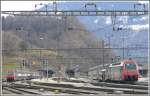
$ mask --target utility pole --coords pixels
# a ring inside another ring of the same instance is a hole
[[[23,70],[22,68],[23,81],[25,82],[26,78],[25,77],[26,73],[25,72],[26,67],[25,64],[26,66],[27,55],[26,57],[27,53],[27,49],[23,49],[24,57],[24,59],[22,61],[22,66]],[[23,32],[23,28],[19,27],[21,28],[16,28],[16,30],[20,30],[18,31]],[[26,40],[25,44],[27,41],[27,38],[25,38],[25,42]],[[25,34],[25,36],[26,36],[26,35]]]
[[[105,36],[108,40],[108,46],[110,49],[111,43],[111,37],[114,35],[112,34],[110,35],[105,35]]]
[[[111,18],[112,25],[113,27],[113,31],[116,31],[116,25],[115,27],[116,23],[116,15],[112,15]]]
[[[105,78],[105,72],[104,59],[105,59],[104,54],[104,50],[105,52],[104,47],[104,40],[102,40],[102,56],[103,54],[102,58],[103,56],[102,60],[103,64],[103,69],[101,70],[102,72],[102,79],[104,82]]]
[[[49,64],[48,59],[45,59],[44,62],[44,69],[47,69],[46,70],[46,77],[48,81],[49,75],[48,70],[49,72],[48,67],[49,69],[48,62]],[[45,67],[46,67],[47,68],[45,68]]]
[[[30,41],[30,37],[29,39],[30,35],[30,31],[28,29],[27,32],[27,40],[28,44],[27,42],[28,46],[28,52],[26,53],[30,53],[31,52],[32,54],[32,45]],[[30,74],[32,77],[32,71],[31,66],[32,68],[32,62],[31,64],[32,60],[30,59],[28,59],[28,62],[27,62],[29,66]]]
[[[48,67],[49,69],[48,62],[47,60],[47,81],[49,77],[49,72]]]
[[[26,75],[25,70],[25,65],[26,61],[25,63],[25,57],[22,61],[23,70],[25,71],[22,71],[23,79],[25,83],[25,73]]]
[[[125,52],[124,46],[125,48],[125,39],[124,32],[126,31],[122,31],[123,33],[122,32],[123,37],[122,35],[123,39],[123,59],[125,59],[124,50]]]
[[[123,38],[123,60],[124,58],[124,36]]]
[[[53,3],[53,10],[55,11],[55,15],[57,11],[57,4],[56,0],[54,0]]]
[[[39,4],[35,4],[35,8],[39,5],[44,5],[46,13],[47,16],[48,14],[48,4],[40,3]]]
[[[41,72],[43,68],[42,59],[41,54],[42,56],[42,48],[40,46],[40,64],[41,68],[40,66]],[[43,37],[40,37],[40,43],[43,43],[41,42],[43,39]],[[41,76],[42,74],[41,78],[42,80],[43,76],[43,71],[42,73]]]
[[[57,18],[56,32],[57,30],[56,34],[57,32],[57,38],[56,36],[57,40],[56,47],[57,51],[56,49],[57,54],[56,59],[58,61],[60,60],[59,54],[60,56],[59,51],[59,41],[60,37],[59,39],[60,31],[60,24],[59,26],[60,22],[58,16],[57,16],[56,20]],[[58,67],[57,71],[58,81],[57,79],[58,84],[60,81],[61,75],[60,77],[61,73],[61,66],[60,62],[58,62],[57,63],[57,69]],[[55,2],[54,3],[55,5]],[[55,10],[55,12],[56,12],[56,11]]]
[[[103,69],[104,67],[104,58],[105,60],[104,55],[104,40],[102,40],[102,58],[103,56],[102,60],[103,64]]]

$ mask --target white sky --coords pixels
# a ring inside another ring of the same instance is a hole
[[[137,25],[133,25],[127,26],[136,32],[138,32],[142,30],[147,29],[149,28],[149,24],[142,25],[140,24],[135,24]]]
[[[35,8],[35,4],[44,3],[49,3],[53,1],[1,1],[1,10],[4,11],[22,11],[27,10],[25,11],[30,10],[36,9]],[[39,7],[43,7],[41,6],[39,5]]]
[[[21,11],[26,10],[31,10],[35,9],[35,4],[44,3],[52,3],[52,1],[1,1],[1,10],[4,11],[15,11],[16,10],[20,11],[23,10]],[[144,3],[148,3],[148,1],[138,1],[138,2],[143,4]]]
[[[138,3],[145,4],[149,4],[149,1],[143,1],[145,0],[141,1],[138,1]]]

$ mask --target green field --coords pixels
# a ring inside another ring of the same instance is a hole
[[[31,61],[33,57],[36,58],[41,56],[41,57],[56,58],[56,57],[58,54],[56,52],[52,51],[45,50],[39,51],[41,50],[38,50],[34,51],[27,51],[26,54],[23,52],[19,52],[15,53],[18,55],[12,56],[3,56],[3,61],[2,70],[2,74],[3,76],[6,75],[8,70],[14,70],[20,68],[20,64],[21,64],[23,59],[26,57],[26,59],[31,59]],[[36,64],[40,64],[38,63],[40,62],[35,60]]]

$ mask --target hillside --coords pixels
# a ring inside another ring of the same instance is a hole
[[[3,18],[2,26],[3,30],[3,50],[5,50],[4,54],[3,55],[6,57],[12,57],[16,56],[16,58],[18,58],[22,55],[15,55],[19,53],[24,55],[24,51],[22,51],[26,49],[30,51],[25,52],[29,58],[27,60],[31,59],[31,61],[36,59],[38,61],[40,57],[45,59],[45,58],[49,60],[50,65],[55,65],[55,66],[60,63],[65,65],[69,68],[73,68],[74,66],[79,65],[82,71],[87,70],[89,67],[97,65],[102,64],[103,54],[103,50],[104,52],[104,58],[105,58],[104,62],[106,63],[111,62],[111,58],[113,57],[115,53],[111,50],[110,49],[104,50],[98,48],[102,48],[102,41],[97,39],[96,38],[95,34],[91,33],[93,32],[88,32],[83,25],[79,22],[77,18],[73,17],[31,17],[12,17],[10,16],[6,18]],[[43,54],[44,50],[45,50],[47,54],[47,50],[59,55],[51,55],[51,53],[48,55]],[[33,54],[28,55],[31,53],[36,50],[38,50],[37,55],[32,56]],[[63,59],[59,59],[53,58],[52,60],[52,57],[56,57],[58,56],[62,58]],[[5,54],[6,53],[13,53],[11,54]],[[42,53],[40,53],[40,50],[42,50]],[[8,63],[12,61],[7,62]]]
[[[116,31],[118,30],[113,31],[112,25],[111,18],[110,16],[77,16],[77,19],[84,25],[87,30],[97,35],[96,36],[96,37],[101,39],[104,40],[107,46],[113,48],[119,47],[121,48],[126,47],[124,48],[131,47],[143,47],[146,49],[132,50],[125,50],[124,55],[122,54],[123,52],[119,50],[116,50],[116,55],[119,56],[127,58],[129,58],[129,56],[136,60],[139,64],[147,64],[148,62],[148,43],[148,36],[149,24],[148,15],[145,15],[141,16],[117,16],[116,19],[116,29],[118,28],[122,28],[123,30]],[[149,6],[148,8],[149,4],[148,1],[144,1],[142,2],[138,1],[128,2],[95,2],[93,1],[94,4],[96,4],[96,7],[90,6],[87,7],[87,10],[96,10],[94,9],[101,10],[143,10],[148,10]],[[73,2],[59,2],[58,5],[58,10],[85,10],[84,4],[85,5],[92,2],[77,2],[71,1]],[[52,10],[54,8],[53,7],[52,3],[48,3],[48,10]],[[145,9],[141,6],[136,6],[134,9],[134,5],[141,5],[143,4],[145,5]],[[44,6],[39,10],[46,10]],[[123,38],[125,38],[125,39],[123,42]],[[110,38],[110,43],[109,41]]]

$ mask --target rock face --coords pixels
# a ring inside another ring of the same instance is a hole
[[[85,71],[89,68],[96,65],[102,64],[103,62],[106,63],[111,62],[111,59],[115,54],[112,50],[108,49],[103,49],[103,45],[101,40],[96,39],[96,35],[91,32],[88,32],[82,24],[75,18],[77,17],[34,17],[30,16],[32,17],[11,17],[3,18],[3,24],[2,22],[3,30],[3,49],[6,51],[12,50],[10,52],[22,49],[23,51],[24,45],[27,49],[31,49],[30,54],[34,50],[42,49],[42,51],[45,50],[56,52],[58,55],[48,56],[52,54],[50,54],[45,56],[46,52],[40,53],[42,54],[42,58],[47,58],[51,64],[49,65],[53,65],[55,66],[61,64],[65,65],[68,68],[76,68],[76,70]],[[39,54],[34,56],[34,58],[39,58],[40,50],[39,52],[38,50]],[[54,57],[52,61],[52,58],[49,57]],[[32,56],[27,56],[31,58]],[[9,40],[7,39],[5,38],[9,38]],[[5,54],[6,56],[9,54]],[[78,66],[78,68],[75,67]]]

